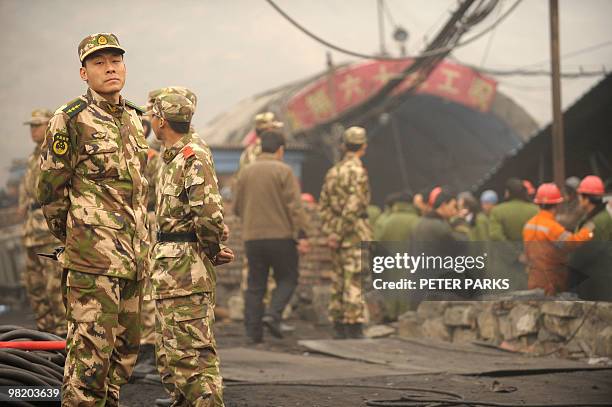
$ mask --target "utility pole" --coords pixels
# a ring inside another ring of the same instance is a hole
[[[380,55],[387,55],[385,44],[385,40],[384,17],[384,0],[377,0],[378,21],[379,33]]]
[[[552,100],[553,113],[552,130],[552,146],[553,178],[555,183],[562,189],[564,185],[565,175],[565,158],[564,139],[563,118],[561,108],[560,58],[559,51],[559,27],[558,0],[549,0],[551,60]]]

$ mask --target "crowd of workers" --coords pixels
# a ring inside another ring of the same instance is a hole
[[[516,265],[517,281],[524,275],[527,289],[541,288],[548,295],[554,295],[568,291],[576,291],[582,298],[597,299],[609,299],[609,294],[597,289],[596,284],[606,271],[605,263],[612,260],[612,246],[606,243],[581,245],[585,242],[609,242],[612,238],[612,200],[607,200],[604,183],[599,176],[589,175],[581,179],[572,176],[566,180],[564,194],[555,183],[544,183],[535,189],[530,181],[513,178],[507,180],[502,203],[494,190],[483,190],[478,201],[470,191],[454,195],[448,187],[434,187],[415,194],[400,192],[389,195],[382,213],[375,207],[369,209],[374,231],[374,239],[378,241],[429,241],[521,242],[522,251],[510,261]]]

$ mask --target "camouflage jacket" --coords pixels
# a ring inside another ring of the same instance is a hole
[[[149,236],[146,216],[147,182],[142,175],[146,165],[148,147],[143,135],[143,128],[135,106],[121,98],[119,105],[112,105],[90,88],[86,94],[56,111],[48,126],[41,154],[41,174],[38,186],[38,196],[51,232],[66,244],[66,249],[62,261],[63,267],[79,271],[129,279],[142,278],[148,267],[148,254]]]
[[[157,189],[156,218],[159,231],[163,233],[174,233],[195,232],[198,242],[157,242],[152,252],[152,269],[151,278],[154,298],[166,298],[182,296],[202,292],[213,292],[215,285],[214,269],[210,258],[206,254],[209,247],[220,244],[224,226],[222,198],[219,193],[211,152],[206,143],[191,131],[174,145],[164,151]]]
[[[326,175],[320,198],[320,211],[323,224],[323,232],[328,235],[334,234],[338,237],[342,247],[349,247],[357,245],[362,241],[369,241],[372,237],[367,214],[367,210],[370,200],[369,182],[367,172],[359,158],[353,153],[348,152],[342,160],[331,168]]]
[[[147,153],[148,157],[147,166],[146,164],[144,175],[148,182],[148,186],[147,209],[150,213],[155,211],[156,193],[157,178],[158,178],[161,165],[161,160],[160,153],[153,148],[149,148]]]
[[[261,154],[261,139],[257,138],[255,142],[247,145],[241,154],[239,161],[239,173],[246,166],[251,163],[255,161],[257,157]]]
[[[24,177],[20,186],[19,207],[26,213],[24,228],[24,247],[32,247],[57,243],[58,247],[61,243],[50,233],[42,209],[38,203],[36,196],[36,189],[40,173],[40,168],[39,161],[41,149],[38,145],[28,159],[27,168]]]

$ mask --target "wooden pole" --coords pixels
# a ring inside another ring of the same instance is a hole
[[[552,147],[553,177],[554,181],[560,188],[564,188],[565,172],[565,155],[564,142],[563,119],[561,107],[560,59],[559,48],[559,27],[558,0],[549,0],[550,20],[551,69],[553,118],[552,125]]]

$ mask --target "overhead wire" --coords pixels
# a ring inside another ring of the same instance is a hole
[[[517,69],[511,69],[507,70],[501,69],[483,68],[473,65],[465,63],[456,59],[455,60],[463,65],[473,69],[479,72],[495,76],[529,76],[533,77],[542,76],[550,76],[553,74],[548,70],[539,70]],[[559,75],[565,79],[573,79],[606,75],[608,73],[603,69],[601,70],[596,70],[572,72],[563,72]]]
[[[571,58],[575,56],[580,55],[587,53],[603,48],[607,47],[612,45],[612,40],[608,40],[603,42],[572,51],[561,55],[560,59],[566,59]],[[548,60],[543,60],[538,62],[532,63],[526,65],[522,65],[518,68],[526,68],[534,66],[542,65],[543,64],[550,63],[550,59],[546,59]]]
[[[483,68],[489,53],[495,36],[497,26],[491,31],[491,33],[488,39],[483,56],[479,65]],[[503,2],[498,9],[498,17],[501,12],[502,12],[503,8]]]
[[[341,53],[359,58],[379,60],[393,60],[402,61],[407,59],[422,58],[432,56],[438,56],[442,54],[447,53],[456,48],[465,46],[475,41],[493,29],[509,16],[523,0],[516,0],[509,9],[487,28],[467,39],[463,41],[448,45],[424,51],[417,55],[413,55],[401,57],[394,57],[368,54],[347,49],[334,44],[315,34],[306,28],[289,15],[272,0],[266,0],[276,11],[295,27],[314,40],[329,48]],[[481,21],[486,15],[484,12],[480,14],[476,14],[474,21],[469,21],[472,25]],[[482,14],[484,17],[480,18]]]
[[[454,60],[464,65],[480,72],[497,76],[552,76],[550,70],[536,69],[524,69],[526,68],[539,65],[550,61],[543,61],[520,66],[516,68],[505,69],[497,68],[488,68],[472,65],[462,61],[455,57],[450,57]],[[581,68],[578,72],[565,72],[561,73],[561,77],[565,79],[572,79],[605,75],[608,73],[605,65],[599,70],[594,69],[588,70],[583,70],[581,65],[577,65]],[[612,45],[612,40],[589,46],[562,54],[560,58],[565,59],[586,53]]]

